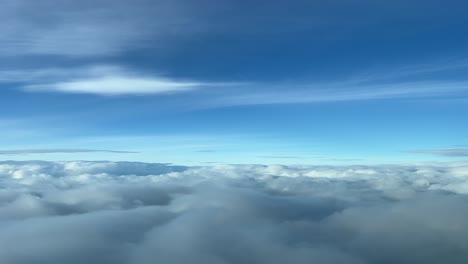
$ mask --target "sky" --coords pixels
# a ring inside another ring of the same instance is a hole
[[[15,264],[150,264],[154,263],[255,264],[361,264],[468,263],[468,27],[468,1],[446,0],[275,0],[271,1],[251,0],[0,0],[0,263]]]
[[[184,164],[247,163],[272,164],[362,164],[434,161],[450,162],[466,159],[468,152],[468,23],[466,1],[399,1],[368,0],[324,1],[284,1],[177,0],[135,1],[109,0],[56,1],[2,0],[0,33],[0,160],[119,160]]]

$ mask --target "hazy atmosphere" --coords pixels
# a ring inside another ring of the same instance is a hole
[[[240,264],[249,263],[391,264],[396,263],[468,263],[468,65],[468,5],[466,1],[301,0],[249,1],[235,0],[80,0],[0,0],[0,264],[64,263],[129,264],[166,263]]]

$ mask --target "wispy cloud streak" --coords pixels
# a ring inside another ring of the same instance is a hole
[[[458,148],[453,148],[449,149],[442,149],[422,150],[414,150],[404,151],[408,153],[423,154],[429,154],[442,156],[455,157],[467,157],[468,155],[468,149]]]
[[[214,104],[221,105],[251,105],[274,104],[316,103],[327,102],[357,101],[370,100],[396,99],[417,98],[426,98],[462,96],[464,93],[468,93],[468,81],[452,82],[414,82],[372,85],[367,84],[359,85],[349,85],[345,83],[329,84],[302,85],[285,83],[281,85],[274,85],[271,90],[265,88],[259,89],[252,89],[256,92],[247,92],[240,94],[235,94],[227,95],[216,100]],[[264,87],[269,85],[260,85]]]
[[[140,153],[138,152],[129,151],[111,150],[110,150],[88,149],[19,149],[15,150],[0,150],[0,155],[15,155],[36,154],[48,154],[59,153],[63,154],[68,153],[92,153],[97,152],[112,153],[131,154]]]

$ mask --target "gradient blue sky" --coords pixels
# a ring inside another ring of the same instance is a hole
[[[126,160],[191,164],[205,164],[213,162],[236,163],[326,164],[345,163],[383,163],[466,159],[468,152],[468,3],[464,1],[381,1],[377,0],[317,1],[232,1],[226,0],[176,1],[107,1],[3,0],[0,15],[0,159],[85,160]],[[134,153],[107,152],[102,150],[138,152]]]

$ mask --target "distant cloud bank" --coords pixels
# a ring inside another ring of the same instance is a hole
[[[39,161],[23,162],[7,161],[0,164],[0,262],[9,264],[56,263],[144,264],[150,263],[291,263],[353,264],[378,263],[468,263],[468,223],[468,162],[399,166],[304,166],[222,165],[211,167],[190,167],[161,164],[126,162],[51,162]]]
[[[455,157],[463,157],[468,156],[468,149],[464,148],[455,148],[451,149],[443,149],[423,150],[415,150],[405,151],[408,153],[425,154],[429,154],[442,156]]]

